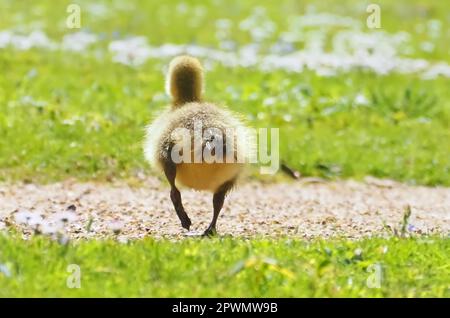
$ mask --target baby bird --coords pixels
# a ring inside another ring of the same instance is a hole
[[[164,173],[171,187],[170,196],[174,207],[183,228],[189,230],[191,222],[183,206],[180,192],[178,188],[181,185],[197,190],[205,190],[213,193],[213,219],[203,235],[208,236],[216,234],[216,225],[219,214],[223,206],[225,197],[234,184],[244,165],[246,152],[245,145],[242,141],[246,138],[246,128],[238,117],[227,109],[208,102],[204,102],[202,97],[203,85],[203,68],[198,60],[190,56],[178,56],[171,61],[166,81],[166,89],[172,100],[171,104],[147,127],[144,148],[145,156],[152,166],[156,167]]]

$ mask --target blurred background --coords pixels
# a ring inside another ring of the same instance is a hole
[[[252,127],[280,127],[281,160],[303,175],[327,178],[362,178],[369,175],[417,184],[450,184],[450,97],[449,92],[450,64],[450,3],[445,1],[378,1],[381,15],[379,29],[366,22],[373,12],[367,12],[370,1],[137,1],[76,1],[75,7],[64,1],[24,1],[0,0],[0,180],[48,182],[67,178],[109,180],[118,178],[139,181],[150,173],[142,154],[143,127],[170,101],[164,91],[164,73],[168,62],[173,56],[186,53],[198,57],[206,67],[206,99],[225,104],[243,114]],[[250,177],[261,178],[255,168]],[[79,29],[76,15],[79,9]]]

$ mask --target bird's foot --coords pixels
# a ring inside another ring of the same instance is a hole
[[[216,231],[215,227],[208,227],[205,231],[202,236],[205,237],[212,237],[216,235],[217,235],[217,231]]]

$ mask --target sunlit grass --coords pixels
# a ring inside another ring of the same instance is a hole
[[[449,297],[450,270],[447,256],[450,251],[449,240],[432,237],[413,239],[368,239],[360,241],[333,240],[308,242],[286,239],[272,241],[260,239],[248,241],[225,238],[209,240],[193,239],[175,243],[168,241],[157,241],[150,239],[123,244],[112,241],[96,241],[72,243],[62,245],[44,238],[35,237],[29,241],[16,240],[10,237],[0,236],[0,297],[17,296],[36,297],[76,297],[85,296],[109,297],[113,296],[126,297],[277,297],[360,297],[364,296],[377,297]],[[67,281],[72,282],[73,268],[67,267],[71,264],[79,265],[81,289],[67,287]]]
[[[137,1],[125,4],[117,1],[104,1],[92,6],[88,1],[81,1],[83,30],[97,35],[100,39],[88,52],[77,53],[36,49],[21,51],[11,48],[0,48],[0,180],[48,182],[69,178],[107,180],[114,178],[132,178],[143,171],[150,173],[142,155],[143,130],[154,114],[169,101],[164,94],[163,72],[168,59],[152,59],[137,68],[113,63],[106,46],[110,41],[137,35],[145,35],[153,46],[171,43],[218,47],[223,39],[215,24],[221,19],[228,19],[232,28],[227,36],[239,45],[254,43],[251,30],[242,27],[242,22],[256,11],[265,8],[263,17],[276,27],[259,45],[266,51],[288,30],[296,31],[291,18],[308,13],[326,13],[352,18],[354,22],[364,25],[367,17],[365,1],[311,2],[285,1],[281,3],[245,1],[167,1]],[[206,99],[225,104],[244,115],[252,127],[279,127],[281,159],[304,175],[312,175],[330,178],[359,178],[368,175],[427,185],[450,185],[450,98],[447,77],[424,81],[419,74],[392,74],[383,76],[357,69],[330,77],[322,77],[309,70],[298,73],[276,70],[263,72],[255,68],[228,68],[217,66],[207,72]],[[431,62],[448,61],[448,4],[444,1],[394,3],[382,0],[382,31],[391,34],[406,31],[410,38],[408,46],[400,48],[404,57],[423,58]],[[28,33],[34,30],[43,30],[53,41],[60,42],[63,35],[76,31],[65,28],[66,4],[49,1],[34,2],[30,11],[26,2],[4,0],[0,2],[0,30]],[[328,28],[325,32],[328,43],[340,28]],[[298,42],[293,44],[299,50],[309,43]],[[423,49],[423,43],[434,48],[428,51]]]
[[[308,72],[300,75],[289,75],[279,71],[269,75],[242,69],[231,71],[219,68],[208,73],[207,95],[211,100],[225,103],[245,116],[252,127],[280,127],[280,158],[306,175],[317,175],[327,177],[361,177],[367,174],[423,184],[450,184],[450,163],[448,157],[450,151],[449,102],[446,80],[423,81],[398,75],[380,77],[364,73],[349,74],[343,82],[340,78],[321,78]],[[42,55],[26,52],[12,55],[2,54],[7,66],[0,82],[1,89],[0,100],[3,110],[0,115],[1,133],[0,178],[4,180],[27,180],[44,182],[72,177],[83,179],[103,179],[132,177],[142,170],[149,171],[142,154],[143,131],[153,114],[168,102],[163,93],[163,74],[154,63],[150,63],[138,70],[89,58],[71,64],[64,55],[52,54]],[[361,105],[356,102],[358,95],[364,96],[367,104]],[[29,63],[13,64],[16,59],[30,60]],[[273,104],[265,106],[268,98],[273,98]],[[52,64],[43,63],[51,56]],[[29,77],[30,70],[34,70],[34,77]]]

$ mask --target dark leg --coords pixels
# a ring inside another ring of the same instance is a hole
[[[225,183],[214,193],[213,200],[213,207],[214,211],[213,214],[213,218],[209,226],[205,231],[203,235],[204,236],[211,236],[216,234],[216,225],[219,214],[223,206],[224,200],[227,193],[233,186],[235,180],[232,180]]]
[[[173,162],[169,161],[164,163],[164,171],[167,178],[170,184],[171,188],[170,196],[175,209],[179,219],[180,219],[182,227],[188,230],[190,229],[191,221],[185,211],[183,206],[180,192],[175,185],[176,170],[176,166]]]

